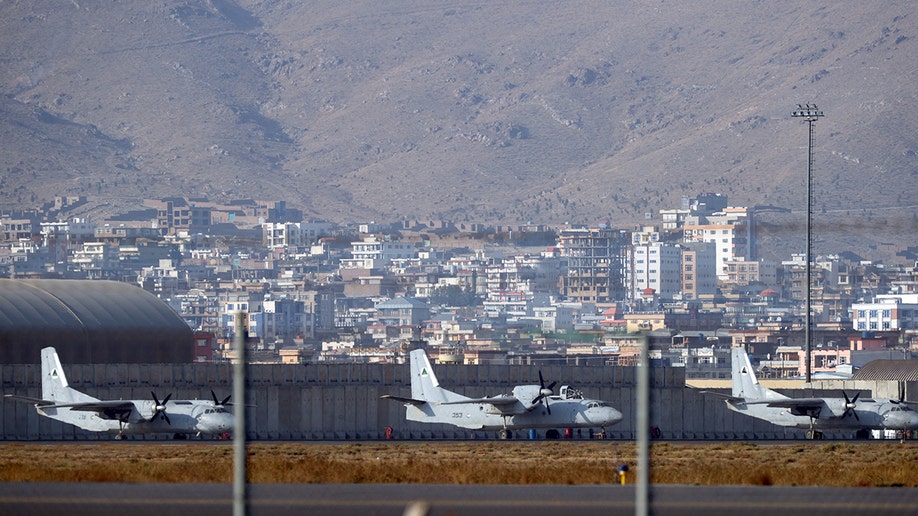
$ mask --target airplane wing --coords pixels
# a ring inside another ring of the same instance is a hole
[[[700,394],[704,395],[708,395],[722,398],[727,401],[731,401],[738,402],[744,401],[744,398],[732,396],[733,395],[710,391],[699,391]]]
[[[440,405],[481,404],[491,405],[495,411],[501,415],[514,415],[521,414],[521,403],[517,397],[508,395],[499,395],[499,396],[471,399],[467,399],[451,402],[441,402]],[[534,405],[530,407],[526,407],[523,403],[523,411],[528,412],[538,405]]]
[[[801,416],[809,416],[815,418],[833,418],[843,416],[843,414],[835,414],[823,398],[780,398],[782,399],[747,400],[746,405],[765,405],[769,407],[775,407],[786,408],[791,414]]]
[[[711,391],[701,391],[701,394],[720,397],[729,402],[736,403],[744,403],[747,405],[765,405],[769,407],[781,407],[789,409],[791,413],[798,415],[818,414],[824,409],[829,409],[823,398],[789,398],[767,399],[749,399]],[[832,414],[831,409],[827,413]]]
[[[4,396],[4,397],[19,401],[31,403],[41,406],[46,406],[53,405],[53,402],[51,401],[41,399],[15,395],[8,394]]]
[[[806,410],[807,409],[820,409],[827,406],[823,398],[782,398],[784,399],[760,400],[747,401],[747,404],[764,404],[770,407],[781,407],[785,408]]]
[[[451,402],[445,402],[439,403],[442,405],[461,404],[474,403],[490,404],[496,407],[511,405],[516,404],[519,400],[513,396],[494,396],[496,397],[491,397],[472,399],[467,399]]]
[[[97,401],[44,405],[41,407],[46,409],[57,408],[69,408],[72,410],[80,411],[95,412],[100,419],[123,420],[135,410],[135,406],[132,401],[114,400],[101,400]]]
[[[419,400],[411,398],[402,397],[391,395],[382,395],[381,398],[394,400],[400,402],[413,405],[422,405],[428,402],[423,400]]]

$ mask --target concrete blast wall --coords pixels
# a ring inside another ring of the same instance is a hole
[[[251,440],[311,440],[384,439],[386,426],[392,426],[395,439],[495,438],[494,433],[474,432],[442,424],[431,425],[406,421],[403,404],[379,398],[385,394],[410,396],[409,365],[379,364],[309,364],[305,365],[251,365],[248,369],[248,393],[247,434]],[[663,439],[802,438],[804,430],[788,429],[728,411],[723,401],[686,387],[682,368],[652,368],[650,426],[658,428]],[[101,399],[150,399],[151,390],[161,399],[172,392],[172,399],[210,399],[212,389],[220,399],[232,392],[232,370],[229,364],[64,364],[70,386]],[[540,367],[547,383],[557,379],[558,385],[569,384],[583,391],[585,397],[606,400],[623,413],[624,421],[606,431],[611,439],[633,439],[636,434],[636,369],[632,367],[551,365]],[[538,383],[538,367],[525,365],[435,365],[435,370],[442,386],[471,397],[509,393],[514,385]],[[38,415],[31,404],[2,399],[0,431],[3,440],[109,440],[113,436],[94,434]],[[5,393],[39,398],[41,394],[39,364],[0,366],[0,379]],[[171,436],[143,436],[147,439],[165,439]]]

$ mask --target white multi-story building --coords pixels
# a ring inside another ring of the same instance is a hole
[[[317,241],[319,237],[327,235],[332,228],[332,224],[325,222],[312,222],[294,223],[290,222],[276,223],[267,222],[262,224],[263,234],[263,240],[266,247],[270,248],[305,247]]]
[[[341,260],[341,268],[360,268],[371,269],[384,267],[396,259],[414,258],[418,255],[414,244],[379,240],[375,237],[371,236],[360,241],[352,243],[352,258]]]
[[[754,224],[752,211],[744,207],[727,207],[722,211],[707,215],[695,215],[688,217],[683,228],[683,238],[685,243],[711,242],[716,245],[717,274],[719,279],[724,280],[728,279],[727,262],[755,259],[754,238],[753,230]]]
[[[629,288],[631,299],[641,299],[649,289],[653,290],[657,298],[661,300],[672,300],[682,292],[682,248],[660,242],[650,242],[633,245],[630,252],[629,283]]]
[[[891,294],[876,296],[873,303],[856,303],[852,305],[852,317],[853,329],[860,331],[895,331],[918,330],[918,294]]]
[[[85,242],[80,249],[76,250],[70,264],[74,269],[88,273],[90,277],[101,277],[104,271],[115,269],[118,263],[118,258],[117,249],[105,242]]]
[[[65,244],[75,244],[94,237],[95,227],[88,219],[82,218],[73,218],[66,221],[44,222],[40,223],[40,231],[42,238],[43,246],[48,247]]]

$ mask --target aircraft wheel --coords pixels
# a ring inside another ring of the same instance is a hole
[[[504,440],[506,440],[510,438],[510,433],[508,430],[504,429],[499,431],[499,439]]]
[[[558,439],[560,438],[560,434],[558,430],[554,429],[550,429],[546,431],[546,439]]]

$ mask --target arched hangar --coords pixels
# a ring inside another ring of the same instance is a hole
[[[193,335],[191,329],[173,309],[150,293],[132,284],[101,280],[52,280],[0,279],[0,364],[38,364],[42,347],[54,346],[64,364],[97,363],[188,363],[193,361]]]

